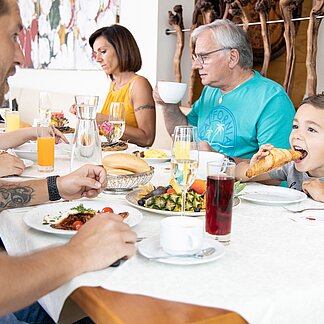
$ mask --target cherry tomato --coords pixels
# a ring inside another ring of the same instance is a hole
[[[101,212],[104,213],[114,213],[113,209],[109,207],[104,207]]]
[[[75,221],[72,225],[72,227],[74,230],[78,230],[83,226],[83,222],[79,220]]]

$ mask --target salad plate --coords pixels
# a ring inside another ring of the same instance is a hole
[[[62,235],[66,235],[70,236],[75,234],[78,231],[68,230],[56,229],[50,226],[50,224],[54,224],[58,222],[67,217],[72,208],[78,206],[81,202],[85,208],[90,208],[96,211],[99,211],[106,207],[111,207],[115,213],[129,212],[129,216],[123,220],[131,227],[135,226],[142,220],[143,216],[141,212],[131,207],[127,206],[120,205],[108,203],[105,201],[98,201],[92,200],[90,201],[85,201],[63,202],[56,203],[39,206],[35,207],[31,211],[26,213],[23,218],[26,225],[30,227],[39,231],[54,234]]]

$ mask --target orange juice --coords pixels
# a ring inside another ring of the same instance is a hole
[[[17,111],[6,111],[5,118],[6,132],[13,131],[20,128],[20,119],[19,112]]]
[[[38,136],[37,141],[38,161],[39,171],[53,171],[54,167],[54,150],[55,138],[53,137],[39,137]]]

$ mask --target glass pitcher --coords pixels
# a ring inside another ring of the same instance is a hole
[[[75,170],[85,164],[91,164],[102,165],[102,160],[101,145],[96,119],[96,112],[99,96],[75,96],[75,101],[78,120],[74,137],[72,150],[70,167],[71,171]]]

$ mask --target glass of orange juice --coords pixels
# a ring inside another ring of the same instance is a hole
[[[50,172],[54,170],[54,153],[55,137],[54,126],[44,120],[37,123],[37,142],[38,164],[38,170],[42,172]]]
[[[14,131],[15,130],[20,128],[20,118],[19,113],[20,112],[16,111],[7,110],[5,113],[5,120],[6,132]]]

